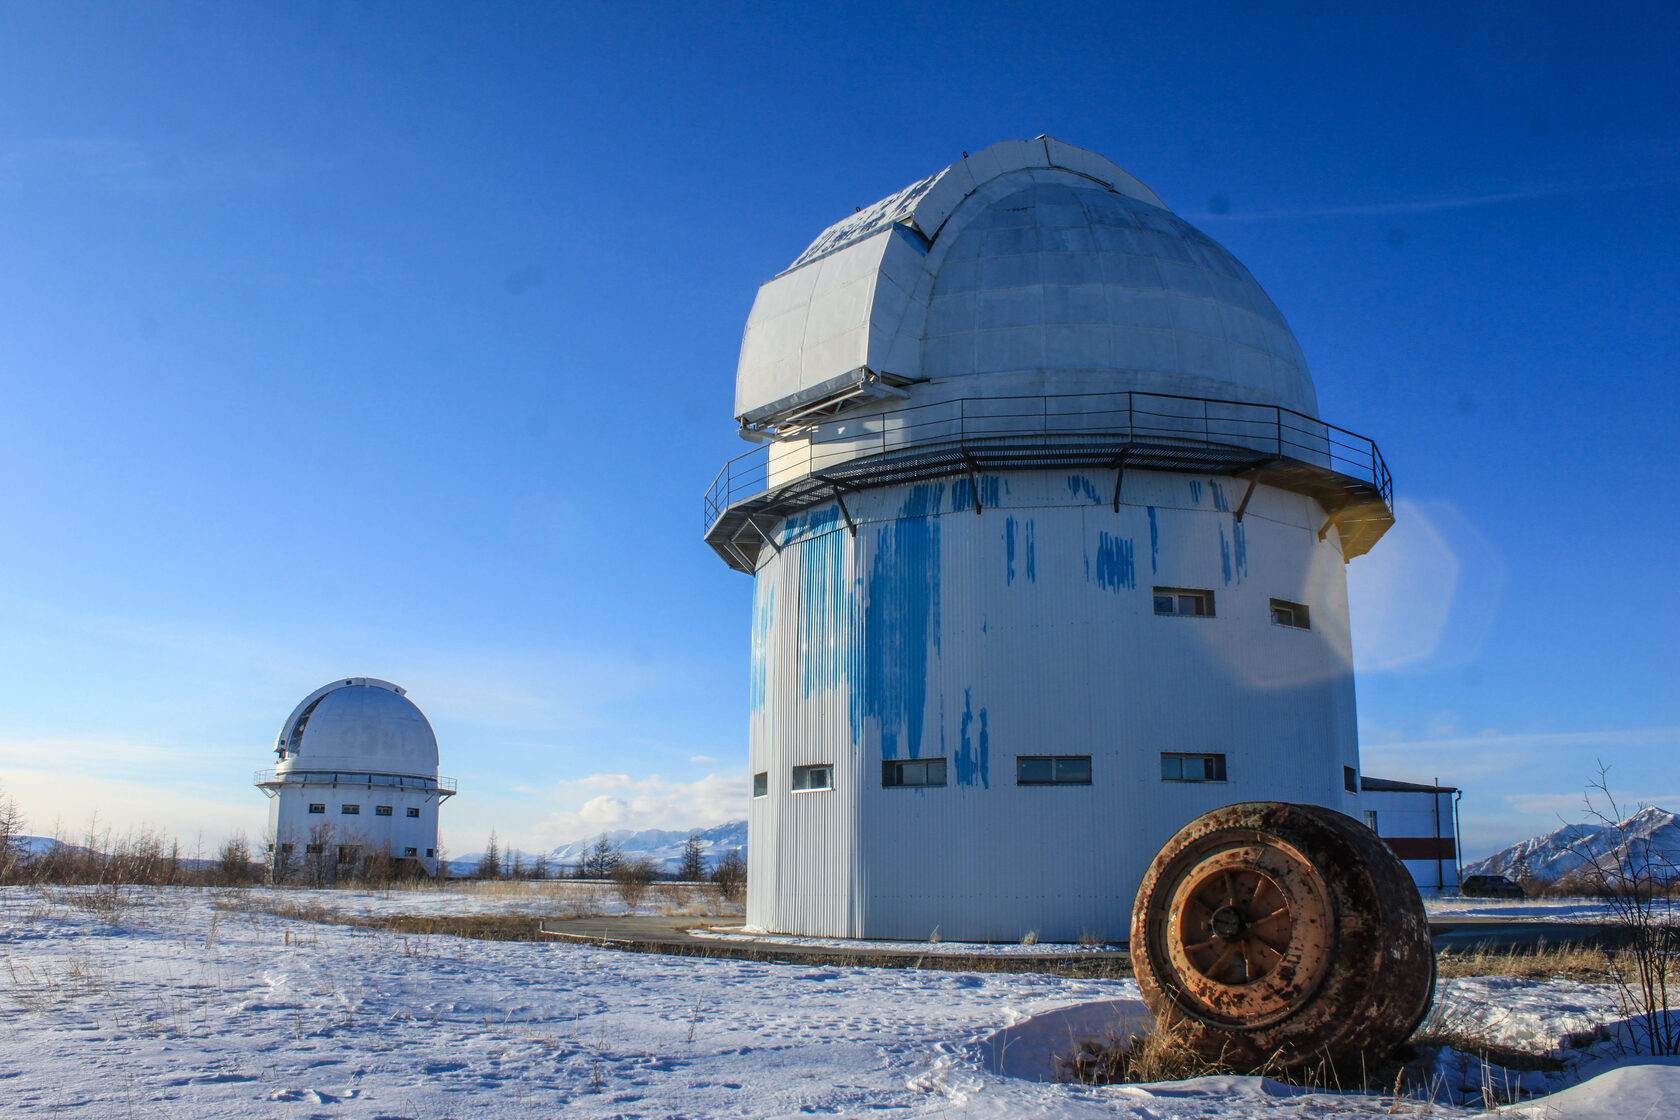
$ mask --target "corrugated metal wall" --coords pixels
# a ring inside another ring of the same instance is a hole
[[[1259,487],[1240,523],[1233,516],[1246,482],[1134,470],[1125,479],[1120,511],[1112,509],[1114,475],[1041,471],[984,476],[975,481],[965,478],[873,490],[848,497],[855,538],[833,504],[792,517],[774,530],[782,550],[765,549],[755,583],[750,767],[768,774],[768,792],[750,806],[748,922],[768,929],[822,935],[980,940],[1124,938],[1137,882],[1161,843],[1195,814],[1239,800],[1311,801],[1355,814],[1359,801],[1343,789],[1343,766],[1358,766],[1344,570],[1335,534],[1316,539],[1324,515],[1307,497]],[[1092,755],[1090,786],[1017,786],[1015,757],[1027,754]],[[1227,783],[1162,782],[1161,752],[1225,753]],[[923,789],[882,788],[882,759],[946,758],[949,785]],[[1204,619],[1155,616],[1153,586],[1212,589],[1216,616]],[[792,767],[819,763],[835,766],[834,790],[793,792]],[[1271,622],[1271,597],[1308,605],[1313,627],[1303,631]]]

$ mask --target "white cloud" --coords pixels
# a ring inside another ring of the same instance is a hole
[[[747,783],[743,776],[712,774],[690,782],[668,780],[658,775],[636,778],[621,774],[593,774],[580,779],[556,782],[549,792],[550,799],[564,807],[540,820],[529,832],[529,844],[535,848],[550,848],[608,830],[653,828],[671,830],[706,827],[744,816],[748,797]]]
[[[690,762],[698,764],[715,764],[719,759],[708,755],[698,754],[690,757]]]

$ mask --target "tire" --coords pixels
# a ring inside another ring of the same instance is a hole
[[[1188,823],[1157,853],[1142,882],[1133,909],[1130,944],[1133,968],[1144,1000],[1163,1027],[1178,1031],[1197,1053],[1242,1073],[1281,1070],[1322,1063],[1345,1068],[1378,1061],[1409,1037],[1426,1015],[1433,1000],[1435,960],[1421,898],[1407,870],[1376,834],[1355,820],[1323,807],[1252,801],[1215,810]]]

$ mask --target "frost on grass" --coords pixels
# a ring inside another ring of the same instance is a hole
[[[1015,1053],[1004,1038],[1001,1061],[987,1057],[987,1040],[1058,1010],[1137,999],[1131,982],[1028,974],[824,967],[618,953],[563,943],[483,942],[277,917],[263,908],[258,892],[130,887],[109,898],[78,890],[6,888],[0,899],[0,1114],[101,1117],[521,1117],[534,1115],[688,1117],[839,1115],[1010,1117],[1268,1117],[1388,1115],[1396,1102],[1379,1094],[1282,1093],[1262,1079],[1209,1079],[1139,1086],[1088,1087],[1008,1076]],[[1539,1038],[1570,1015],[1589,1015],[1588,990],[1535,983],[1529,987],[1465,989],[1448,1000],[1468,1006],[1503,1000],[1539,1024],[1528,1034]],[[427,892],[285,892],[297,904],[411,912]],[[477,907],[523,906],[529,899],[457,895]],[[1435,1116],[1478,1116],[1482,1106],[1440,1102]]]

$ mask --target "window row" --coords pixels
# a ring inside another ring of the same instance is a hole
[[[1156,615],[1209,618],[1215,616],[1215,598],[1213,590],[1167,587],[1154,587],[1153,592],[1153,608]],[[1305,605],[1274,598],[1269,600],[1270,620],[1276,625],[1300,629],[1310,629],[1309,612]]]
[[[338,847],[339,863],[353,862],[359,852],[359,847],[352,845],[342,845]],[[310,843],[306,845],[306,854],[319,855],[324,853],[326,845],[319,843]],[[419,858],[419,849],[415,846],[404,847],[404,858]],[[293,843],[282,843],[279,850],[283,856],[291,856],[295,849]],[[435,848],[425,848],[425,858],[435,858]]]
[[[359,815],[361,811],[360,804],[342,804],[340,810],[342,815]],[[393,815],[393,807],[388,805],[375,805],[375,816],[389,817]],[[308,809],[309,814],[326,814],[326,803],[310,803]],[[407,807],[405,811],[406,818],[419,818],[421,814],[419,807]]]
[[[1024,786],[1053,785],[1090,785],[1092,781],[1092,758],[1088,755],[1066,756],[1017,756],[1017,784]],[[1204,754],[1169,752],[1160,755],[1162,780],[1176,782],[1226,782],[1226,756],[1220,752]],[[943,758],[910,760],[889,760],[882,763],[882,788],[908,788],[947,785],[947,760]],[[833,767],[829,763],[793,767],[791,788],[795,793],[833,789]],[[753,775],[752,797],[765,797],[769,791],[769,772],[761,771]]]

